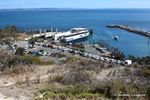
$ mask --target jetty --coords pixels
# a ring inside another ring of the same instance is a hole
[[[135,28],[127,26],[128,25],[120,25],[110,24],[112,25],[107,25],[108,28],[115,28],[123,30],[134,33],[142,35],[150,38],[150,32],[144,31],[140,29]]]

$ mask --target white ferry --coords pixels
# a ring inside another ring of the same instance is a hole
[[[69,42],[81,39],[88,37],[90,35],[91,31],[86,28],[72,28],[72,29],[66,32],[59,33],[55,35],[54,39],[56,40],[60,40],[65,42]]]

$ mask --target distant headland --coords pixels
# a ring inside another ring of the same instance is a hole
[[[78,8],[17,8],[13,9],[0,9],[0,11],[30,11],[28,10],[37,11],[41,11],[45,10],[43,11],[50,10],[81,10]]]

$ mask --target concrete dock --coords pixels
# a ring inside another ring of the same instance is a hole
[[[113,24],[111,25],[107,25],[108,28],[115,28],[123,30],[134,33],[142,35],[150,38],[150,32],[144,31],[140,29],[134,28],[124,25],[117,25]]]

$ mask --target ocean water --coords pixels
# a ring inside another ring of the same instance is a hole
[[[132,33],[116,29],[110,29],[105,27],[109,24],[119,24],[128,25],[132,27],[136,27],[142,29],[146,31],[150,31],[150,9],[102,9],[100,10],[33,10],[13,11],[0,11],[0,28],[1,28],[8,24],[13,25],[15,25],[20,28],[29,30],[34,29],[40,29],[38,28],[44,29],[57,28],[61,31],[64,31],[74,27],[84,27],[91,28],[95,31],[94,32],[93,36],[91,37],[95,42],[101,40],[103,40],[109,43],[109,44],[122,51],[127,55],[132,55],[140,57],[149,56],[150,56],[150,38]],[[113,36],[117,36],[115,35],[119,36],[119,40],[117,41],[113,40]]]

